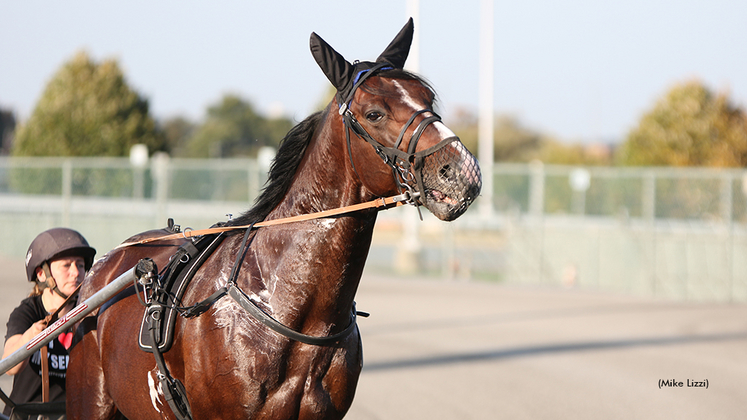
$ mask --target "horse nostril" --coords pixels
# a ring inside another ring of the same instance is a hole
[[[455,172],[451,166],[450,164],[445,164],[440,168],[438,173],[440,178],[443,182],[452,182],[456,180]]]

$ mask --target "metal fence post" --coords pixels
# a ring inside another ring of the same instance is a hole
[[[572,189],[572,213],[580,215],[585,215],[586,211],[586,193],[590,186],[590,178],[591,180],[590,172],[584,168],[576,168],[569,173],[569,183]]]
[[[725,258],[728,269],[727,273],[728,291],[728,300],[733,302],[734,288],[734,234],[733,211],[733,188],[734,178],[729,174],[723,174],[721,180],[721,191],[720,210],[722,221],[727,232],[728,238],[728,245],[726,248]]]
[[[733,193],[732,186],[733,180],[730,174],[723,174],[721,178],[720,210],[721,220],[728,226],[732,220],[733,212]]]
[[[143,144],[135,144],[130,148],[129,157],[129,161],[132,169],[133,179],[133,190],[132,195],[133,199],[140,200],[144,199],[144,185],[145,179],[144,174],[144,170],[149,158],[147,145]]]
[[[652,222],[655,220],[655,202],[656,198],[655,187],[656,181],[655,174],[651,171],[646,171],[643,176],[642,195],[642,204],[641,213],[644,220]]]
[[[71,218],[72,184],[72,171],[73,167],[71,159],[64,159],[62,166],[62,209],[61,226],[70,226]]]
[[[543,162],[535,160],[530,163],[529,205],[530,225],[533,224],[536,228],[538,232],[538,239],[537,272],[537,281],[542,284],[543,278],[543,272],[545,263],[544,242],[544,206],[545,184],[545,172]]]
[[[541,217],[544,212],[544,189],[545,179],[544,166],[541,161],[535,160],[530,163],[530,171],[529,212],[531,216]]]
[[[642,183],[642,195],[641,199],[642,207],[641,211],[643,220],[648,221],[651,235],[651,250],[650,255],[651,260],[649,277],[650,277],[652,296],[657,296],[658,291],[657,288],[657,242],[656,225],[655,221],[656,217],[656,207],[655,203],[656,197],[656,193],[655,189],[656,181],[655,175],[653,171],[646,171],[643,176]]]
[[[167,208],[169,184],[169,167],[170,159],[168,154],[161,152],[156,152],[152,159],[152,169],[154,184],[154,191],[156,211],[155,212],[155,226],[160,226],[167,220]]]
[[[396,248],[396,251],[394,264],[395,268],[399,273],[406,274],[413,274],[418,272],[421,267],[422,247],[419,236],[420,232],[420,217],[417,209],[408,207],[400,209],[401,215],[400,221],[402,228],[403,239]]]
[[[493,177],[494,171],[494,71],[494,23],[493,0],[482,0],[480,4],[479,41],[479,93],[478,138],[478,155],[482,172],[483,182],[479,210],[483,218],[488,219],[492,217],[494,209],[493,195],[494,181]]]

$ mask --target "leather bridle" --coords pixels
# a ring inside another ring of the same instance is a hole
[[[400,193],[409,192],[411,200],[408,204],[423,205],[425,188],[423,184],[421,171],[424,158],[450,143],[459,140],[455,135],[442,140],[434,146],[420,152],[416,152],[418,141],[425,130],[430,124],[441,121],[440,116],[430,109],[422,109],[415,112],[403,126],[393,147],[385,146],[371,136],[357,120],[350,109],[350,105],[356,91],[366,79],[377,72],[392,69],[387,63],[380,63],[370,69],[364,70],[358,73],[354,86],[348,95],[339,107],[339,113],[343,119],[344,127],[349,158],[354,171],[361,181],[361,177],[355,167],[352,152],[350,131],[360,138],[371,144],[377,154],[392,170],[393,176]],[[420,121],[410,137],[408,148],[406,152],[399,149],[405,136],[406,132],[418,116],[425,113],[431,114]]]

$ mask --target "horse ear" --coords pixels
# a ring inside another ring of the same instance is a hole
[[[353,76],[354,67],[341,55],[336,51],[320,37],[316,33],[312,32],[310,39],[310,49],[316,61],[334,87],[339,91],[343,90],[346,87]]]
[[[385,61],[391,64],[396,68],[402,69],[408,56],[413,38],[414,30],[414,23],[411,17],[405,25],[376,61],[381,62]]]

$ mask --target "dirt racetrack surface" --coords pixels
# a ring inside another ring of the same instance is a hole
[[[358,310],[372,312],[369,319],[359,319],[364,349],[364,368],[348,419],[361,420],[386,419],[590,419],[747,419],[747,305],[662,302],[625,296],[553,288],[506,286],[473,282],[465,283],[430,280],[399,280],[364,276],[357,298]]]

